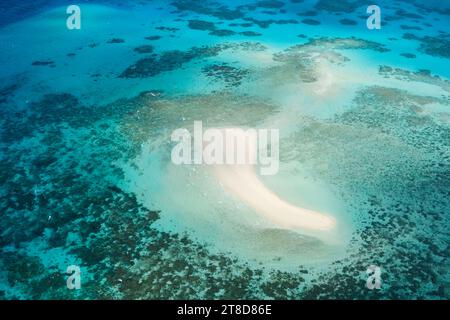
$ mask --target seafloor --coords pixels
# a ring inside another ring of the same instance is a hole
[[[356,0],[224,1],[153,0],[142,1],[78,1],[82,12],[82,30],[66,29],[66,1],[1,1],[0,6],[0,299],[450,299],[450,30],[450,3],[430,0],[377,1],[382,11],[382,30],[367,30],[367,1]],[[340,225],[336,232],[316,237],[274,227],[231,195],[227,194],[207,172],[197,167],[176,167],[170,163],[170,134],[175,128],[190,127],[196,119],[213,126],[271,127],[280,128],[281,167],[278,176],[264,178],[264,184],[293,203],[332,214]],[[66,268],[72,264],[82,267],[81,290],[68,290]],[[367,266],[378,265],[382,271],[380,291],[366,288]]]

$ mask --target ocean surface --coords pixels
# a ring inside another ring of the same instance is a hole
[[[68,1],[0,1],[0,299],[450,299],[450,1],[380,0],[381,29],[368,29],[368,2],[360,0],[205,0],[77,1],[81,12],[81,30],[66,27]],[[280,168],[277,175],[258,177],[269,190],[293,205],[329,214],[337,222],[334,230],[315,232],[285,228],[273,224],[234,194],[229,193],[205,165],[177,166],[171,162],[171,133],[178,128],[191,128],[196,120],[213,127],[279,128]],[[66,284],[68,266],[79,266],[81,289],[70,290]],[[381,270],[381,288],[372,290],[367,287],[369,265]]]

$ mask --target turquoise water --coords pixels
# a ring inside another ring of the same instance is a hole
[[[449,299],[449,289],[450,73],[449,6],[441,1],[380,1],[382,30],[366,29],[366,3],[357,1],[306,0],[302,1],[170,1],[81,1],[82,29],[66,29],[66,6],[61,1],[1,3],[0,52],[1,160],[0,185],[0,299],[135,299],[253,298],[268,299]],[[280,129],[280,169],[277,175],[258,177],[268,189],[293,205],[327,213],[337,221],[332,231],[291,230],[275,225],[224,188],[207,166],[175,166],[170,160],[172,130],[191,127],[197,119],[212,127],[230,126]],[[372,264],[382,269],[381,290],[368,290],[366,268]],[[66,289],[67,267],[71,265],[81,266],[81,290]]]

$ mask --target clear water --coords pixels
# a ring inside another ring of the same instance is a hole
[[[0,35],[1,154],[0,221],[0,299],[208,298],[316,299],[321,298],[369,299],[449,299],[449,169],[450,37],[448,32],[450,7],[441,1],[381,1],[382,30],[367,30],[365,2],[347,1],[338,6],[332,1],[219,1],[215,2],[181,1],[81,1],[82,30],[67,30],[64,2],[2,3]],[[177,167],[170,162],[170,134],[175,128],[190,127],[198,119],[210,126],[236,126],[280,129],[280,173],[260,178],[267,188],[294,205],[330,214],[338,223],[330,233],[278,228],[221,186],[207,166]],[[70,264],[82,267],[82,290],[67,291],[65,270]],[[373,264],[382,268],[382,289],[373,291],[366,289],[367,267]],[[208,21],[197,28],[190,20]],[[211,30],[229,30],[222,37]],[[207,72],[212,65],[217,72]]]

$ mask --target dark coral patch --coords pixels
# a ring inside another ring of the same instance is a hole
[[[260,13],[262,13],[268,15],[273,15],[273,16],[278,14],[278,12],[274,11],[265,10]]]
[[[257,42],[243,42],[241,43],[224,43],[219,45],[211,46],[194,47],[186,51],[173,50],[164,52],[158,55],[154,54],[153,56],[144,58],[137,61],[120,74],[120,78],[142,78],[151,77],[167,71],[171,71],[180,68],[185,64],[195,59],[201,59],[216,56],[223,50],[232,49],[237,49],[255,51],[262,51],[268,48]]]
[[[320,21],[312,19],[303,19],[301,22],[308,25],[314,25],[312,26],[320,25],[321,23]]]
[[[247,28],[253,26],[253,23],[249,22],[245,22],[247,23],[230,23],[229,26],[232,27],[243,27]]]
[[[413,34],[409,33],[404,33],[406,34],[403,34],[402,38],[408,40],[421,40],[421,38]]]
[[[403,36],[404,39],[409,40],[415,40],[420,41],[419,51],[432,56],[447,58],[450,58],[450,41],[445,33],[435,37],[428,36],[420,37],[410,33],[405,33]]]
[[[245,36],[252,37],[261,36],[262,34],[257,32],[251,31],[246,31],[238,33]]]
[[[278,9],[283,7],[284,5],[284,3],[280,1],[274,0],[262,0],[255,3],[255,6],[262,8]]]
[[[221,37],[226,36],[231,36],[236,34],[236,32],[231,30],[223,29],[218,29],[214,30],[209,33],[210,35],[221,36]]]
[[[307,12],[301,12],[296,14],[299,16],[310,17],[317,16],[318,14],[318,12],[314,11],[305,11]]]
[[[422,28],[417,26],[416,26],[400,25],[400,28],[404,30],[422,30]]]
[[[243,19],[257,25],[261,28],[265,28],[263,29],[270,27],[271,24],[281,24],[279,25],[288,24],[298,24],[298,21],[293,19],[285,19],[273,20],[275,19],[263,20],[256,19],[254,18],[247,17]]]
[[[55,62],[50,60],[47,60],[43,61],[34,61],[32,64],[32,66],[55,66],[54,63]]]
[[[172,27],[160,26],[155,28],[158,29],[156,30],[171,32],[176,32],[180,30],[179,28]]]
[[[400,9],[395,12],[397,16],[401,17],[401,18],[418,19],[423,19],[423,16],[420,15],[415,13],[406,12],[405,10],[401,9]]]
[[[227,87],[236,87],[240,85],[244,77],[248,75],[249,71],[244,69],[240,69],[235,67],[230,66],[224,63],[220,65],[216,64],[205,66],[201,71],[207,76],[216,79],[221,80],[225,82]]]
[[[339,20],[340,24],[345,25],[349,25],[353,26],[358,24],[357,23],[355,20],[349,19],[343,19]]]
[[[115,44],[124,43],[125,41],[124,39],[118,38],[114,38],[110,39],[107,43],[111,44]]]
[[[318,10],[323,10],[336,13],[351,13],[355,11],[358,7],[365,5],[367,5],[367,3],[363,1],[359,1],[341,0],[337,1],[333,0],[320,0],[316,3],[315,8]]]
[[[18,88],[19,87],[17,84],[13,84],[5,87],[0,88],[0,104],[2,104],[6,102],[12,97],[14,93]]]
[[[144,38],[147,40],[154,41],[159,40],[163,37],[156,35],[154,36],[150,36]]]
[[[144,58],[127,68],[120,76],[122,78],[139,78],[152,77],[166,71],[171,71],[179,68],[184,64],[189,62],[193,59],[217,55],[220,51],[220,47],[202,47],[200,48],[193,48],[187,51],[182,51],[176,50],[163,52],[161,55],[152,57]]]
[[[415,54],[407,53],[401,53],[400,55],[406,58],[412,59],[417,57],[416,56]]]
[[[144,45],[134,48],[134,51],[141,54],[152,53],[154,51],[154,47],[150,45]]]
[[[222,20],[232,20],[244,18],[245,14],[241,10],[237,9],[231,9],[228,7],[219,3],[209,3],[201,1],[179,0],[173,0],[171,3],[180,13],[184,11],[189,12],[194,12],[198,14],[209,15],[218,18]]]
[[[205,30],[212,31],[216,29],[215,24],[211,22],[207,21],[199,20],[189,20],[188,26],[190,29],[197,30]]]

